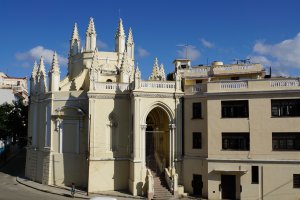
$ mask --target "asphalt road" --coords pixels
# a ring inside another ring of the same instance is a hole
[[[0,169],[0,200],[55,200],[62,200],[71,199],[70,197],[66,197],[58,195],[50,194],[42,192],[39,191],[25,186],[17,183],[16,180],[16,176],[23,176],[24,174],[26,153],[24,149],[22,151],[10,160],[5,166]]]

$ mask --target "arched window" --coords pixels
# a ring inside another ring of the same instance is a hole
[[[107,79],[106,82],[112,82],[112,80],[111,79]]]

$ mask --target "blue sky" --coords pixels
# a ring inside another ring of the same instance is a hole
[[[190,46],[188,51],[193,65],[210,63],[215,60],[220,60],[226,63],[232,63],[234,59],[244,59],[250,57],[253,62],[260,62],[267,67],[271,65],[274,73],[282,75],[300,76],[300,2],[292,0],[272,1],[254,0],[250,1],[232,0],[188,0],[182,1],[176,0],[168,1],[159,0],[143,1],[139,0],[117,1],[112,0],[102,1],[53,0],[49,1],[27,0],[1,0],[0,5],[0,42],[1,46],[0,63],[0,70],[11,76],[30,76],[34,59],[38,59],[41,54],[46,58],[46,66],[48,71],[52,53],[55,49],[59,55],[62,73],[66,74],[66,65],[69,48],[69,43],[74,23],[77,21],[82,44],[85,38],[85,32],[88,25],[89,17],[93,17],[95,23],[99,50],[108,51],[114,49],[114,37],[119,16],[119,10],[127,34],[129,27],[132,27],[135,44],[136,59],[142,72],[142,77],[146,79],[150,75],[155,57],[158,57],[159,62],[164,64],[166,73],[173,71],[172,60],[184,57],[184,49],[178,45],[188,43]]]

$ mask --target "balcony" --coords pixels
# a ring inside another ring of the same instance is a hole
[[[300,90],[300,79],[257,79],[253,80],[247,80],[227,81],[209,82],[205,84],[198,84],[190,86],[186,86],[185,89],[185,93],[188,94],[214,93],[235,92],[252,92],[269,91],[292,90]]]
[[[211,69],[210,74],[213,75],[223,75],[232,74],[249,73],[258,73],[262,71],[262,66],[259,64],[250,64],[248,65],[222,65],[212,66]]]
[[[175,81],[152,81],[142,80],[139,82],[139,86],[135,87],[135,90],[149,92],[175,92],[176,88],[176,86]],[[134,82],[132,83],[126,83],[106,82],[96,82],[95,85],[95,91],[101,91],[107,93],[120,93],[129,92],[129,91],[134,89]]]

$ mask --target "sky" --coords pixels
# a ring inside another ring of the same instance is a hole
[[[58,53],[63,77],[67,72],[67,64],[69,48],[69,41],[71,37],[74,24],[77,21],[81,43],[84,44],[85,34],[90,17],[94,18],[97,35],[97,46],[100,51],[114,51],[114,38],[119,18],[122,17],[126,35],[130,26],[132,28],[135,45],[135,57],[141,71],[143,79],[147,79],[151,73],[155,57],[164,65],[166,73],[174,71],[173,59],[186,57],[185,49],[182,45],[188,44],[188,56],[192,61],[192,65],[207,64],[217,60],[229,64],[234,63],[236,59],[243,59],[250,58],[251,62],[258,62],[263,64],[265,68],[272,67],[272,71],[275,75],[288,76],[300,76],[300,2],[295,0],[243,0],[153,0],[149,1],[133,0],[91,0],[87,1],[71,0],[53,0],[49,1],[37,0],[1,0],[0,5],[0,71],[4,72],[10,76],[30,77],[34,60],[39,60],[40,56],[44,56],[47,70],[49,70],[54,50]]]

